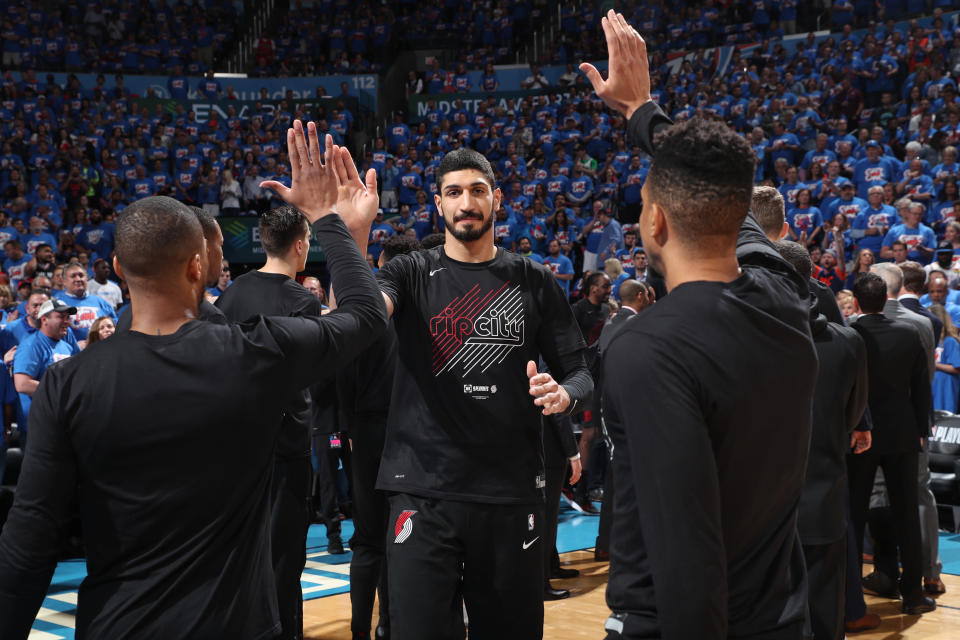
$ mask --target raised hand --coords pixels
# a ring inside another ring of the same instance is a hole
[[[622,113],[629,119],[635,110],[651,99],[649,69],[645,42],[636,30],[627,23],[623,15],[610,10],[601,22],[605,34],[608,51],[608,77],[606,81],[592,64],[583,63],[578,67],[587,76],[597,94],[607,106]]]
[[[313,122],[308,123],[306,135],[302,122],[297,120],[287,132],[288,155],[291,163],[291,184],[289,188],[277,181],[269,180],[261,182],[260,187],[272,189],[287,203],[299,209],[307,218],[311,224],[328,214],[335,213],[338,196],[338,182],[337,175],[330,165],[336,152],[330,135],[326,135],[324,159],[322,164],[319,143],[319,135]]]
[[[361,180],[348,148],[338,148],[331,161],[333,169],[337,173],[338,185],[338,194],[336,209],[355,238],[362,237],[367,238],[370,228],[379,208],[379,197],[377,191],[377,183],[376,170],[371,168],[366,172],[365,180]]]

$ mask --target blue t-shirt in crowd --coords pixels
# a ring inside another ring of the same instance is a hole
[[[930,262],[932,254],[926,255],[917,250],[918,247],[926,247],[930,249],[935,249],[937,245],[936,236],[932,229],[921,223],[914,229],[907,228],[906,224],[900,223],[890,228],[883,240],[882,247],[888,247],[898,240],[903,241],[909,251],[907,259],[926,264]]]
[[[14,374],[24,374],[39,381],[49,366],[78,353],[79,349],[65,340],[52,340],[40,331],[36,331],[19,344],[13,363]],[[24,432],[28,430],[27,424],[32,396],[20,392],[19,397],[23,420],[23,424],[18,424],[20,430]]]
[[[554,274],[574,274],[573,265],[570,259],[561,253],[555,257],[548,255],[543,262]],[[569,298],[571,280],[563,280],[557,279],[558,283],[564,291],[566,296]]]
[[[88,225],[84,226],[76,238],[76,243],[94,252],[109,260],[114,246],[114,223],[101,222],[99,225]]]
[[[941,410],[956,413],[958,406],[958,395],[960,395],[960,374],[952,374],[937,370],[932,384],[933,410]],[[960,343],[953,337],[945,336],[940,347],[936,348],[936,362],[960,368]]]
[[[70,306],[77,307],[77,313],[70,316],[70,327],[75,333],[78,339],[85,340],[94,321],[101,316],[110,316],[116,324],[117,316],[111,304],[101,297],[93,295],[88,295],[78,298],[61,291],[54,293],[54,297],[58,298]]]

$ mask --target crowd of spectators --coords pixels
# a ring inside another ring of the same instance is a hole
[[[846,27],[866,27],[872,20],[880,23],[928,13],[935,8],[948,9],[956,4],[951,0],[830,0],[822,2],[803,2],[799,0],[693,1],[633,0],[617,4],[617,9],[641,32],[651,48],[662,52],[681,51],[715,46],[752,43],[767,39],[774,40],[790,34],[826,29],[841,30]],[[562,64],[582,60],[604,59],[605,55],[603,34],[597,25],[607,3],[596,0],[579,3],[561,2],[561,37],[547,47],[535,62],[542,64]]]
[[[268,76],[377,73],[389,66],[397,49],[430,48],[430,44],[447,47],[454,43],[459,53],[459,60],[472,69],[499,62],[513,62],[516,50],[523,45],[529,27],[544,23],[547,3],[492,0],[469,2],[449,0],[395,0],[377,3],[342,0],[320,0],[291,2],[288,17],[279,27],[266,30],[255,42],[251,75]]]
[[[712,59],[683,64],[679,73],[671,74],[660,51],[651,54],[654,97],[675,121],[697,116],[723,120],[749,139],[758,157],[756,182],[777,187],[787,201],[789,235],[812,249],[818,275],[837,291],[850,283],[857,258],[932,263],[935,256],[956,273],[953,255],[960,255],[960,229],[950,224],[956,217],[960,110],[956,82],[960,35],[945,25],[941,10],[935,10],[932,27],[911,23],[871,25],[864,36],[857,36],[849,26],[818,43],[812,33],[791,53],[776,39],[764,42],[747,55],[736,54],[724,74],[714,74]],[[432,174],[445,151],[468,144],[493,160],[504,191],[504,204],[495,221],[498,243],[550,260],[556,248],[570,263],[576,276],[619,256],[627,277],[636,274],[631,252],[636,240],[629,226],[638,216],[649,159],[625,144],[623,121],[602,106],[571,66],[565,93],[499,101],[492,96],[473,113],[455,98],[448,113],[429,100],[425,120],[410,125],[399,115],[365,160],[379,171],[387,220],[373,231],[372,253],[387,235],[398,232],[425,234],[443,228],[434,208]],[[548,88],[535,65],[528,80]]]
[[[960,256],[960,233],[954,228],[960,112],[955,79],[960,40],[936,9],[932,27],[909,23],[872,24],[863,36],[848,27],[819,42],[810,34],[791,52],[775,37],[743,55],[736,53],[724,73],[717,74],[709,61],[686,62],[672,75],[660,50],[650,54],[654,97],[675,120],[698,116],[723,120],[750,139],[758,158],[756,183],[777,186],[787,201],[790,236],[810,246],[831,287],[843,288],[861,259],[946,261],[946,243]],[[7,73],[0,88],[3,144],[0,150],[0,190],[4,207],[2,241],[20,240],[29,259],[42,237],[64,262],[85,249],[87,264],[110,255],[109,247],[90,245],[89,227],[110,219],[134,198],[165,193],[218,214],[239,215],[264,211],[280,202],[258,186],[263,179],[289,180],[283,132],[293,119],[313,119],[340,144],[350,135],[354,116],[345,108],[305,113],[282,104],[275,112],[257,111],[199,122],[191,111],[143,113],[124,88],[122,75],[85,88],[73,76],[64,87],[27,70],[19,82]],[[626,144],[622,119],[605,108],[572,65],[563,92],[504,99],[493,95],[473,110],[456,100],[447,112],[431,101],[420,123],[399,114],[367,149],[359,164],[378,169],[384,213],[373,229],[370,260],[375,261],[383,240],[394,232],[423,236],[443,229],[433,201],[433,174],[445,151],[467,145],[490,157],[505,195],[494,224],[497,242],[553,264],[574,297],[582,274],[618,257],[622,274],[611,264],[611,278],[636,276],[636,234],[629,228],[639,215],[649,159]],[[467,71],[461,64],[455,73],[439,72],[430,82],[457,82]],[[551,89],[534,65],[526,86]],[[207,78],[212,86],[199,88],[223,96],[215,78]],[[8,272],[15,287],[22,276],[12,264]],[[496,87],[496,71],[489,65],[486,72]]]
[[[31,0],[12,0],[5,3],[0,25],[3,68],[60,71],[115,73],[164,74],[176,67],[193,76],[200,76],[213,66],[215,60],[220,60],[234,36],[242,3],[235,4],[232,0],[206,0],[202,2],[135,2],[127,0],[70,0],[54,3]]]

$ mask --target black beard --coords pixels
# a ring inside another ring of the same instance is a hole
[[[494,213],[491,207],[490,214],[482,223],[479,227],[475,226],[464,229],[459,229],[455,226],[458,219],[457,215],[453,217],[453,224],[446,225],[455,239],[461,242],[472,242],[480,239],[492,228],[494,220]],[[468,219],[462,215],[459,220]],[[445,214],[444,218],[446,222]]]

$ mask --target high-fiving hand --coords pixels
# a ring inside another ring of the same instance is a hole
[[[332,164],[338,179],[338,192],[336,209],[355,238],[359,235],[366,238],[379,208],[379,197],[377,191],[377,181],[376,170],[372,168],[366,172],[365,179],[361,180],[357,168],[347,148],[339,148],[333,157]]]
[[[628,24],[623,15],[610,10],[601,22],[605,34],[608,51],[608,77],[605,81],[598,70],[591,63],[582,63],[579,68],[587,76],[597,94],[607,106],[622,113],[629,119],[635,110],[651,99],[649,69],[645,42],[636,30]]]
[[[548,415],[562,413],[570,406],[570,398],[565,388],[554,380],[549,373],[538,373],[536,362],[528,361],[526,373],[528,377],[530,394],[536,398],[534,404],[542,408],[542,415]]]
[[[331,165],[335,155],[339,156],[339,149],[333,145],[332,137],[328,134],[325,141],[325,150],[322,164],[318,133],[314,122],[308,123],[306,135],[302,121],[296,120],[287,132],[287,143],[291,169],[291,187],[287,187],[276,180],[267,180],[260,183],[261,188],[269,188],[276,192],[284,201],[302,212],[311,224],[328,214],[337,212],[336,207],[339,198],[338,189],[339,185],[337,174]]]

